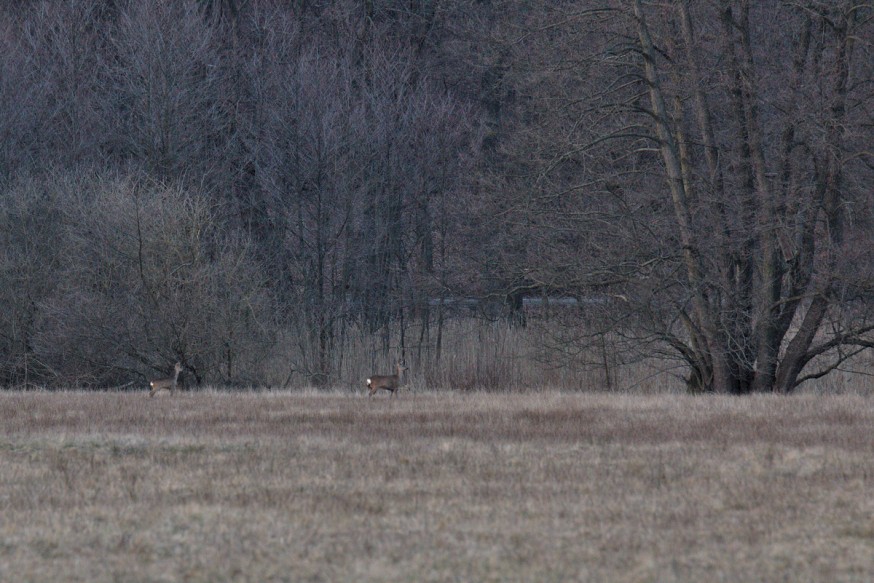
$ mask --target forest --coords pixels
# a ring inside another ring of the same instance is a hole
[[[362,387],[364,376],[404,361],[421,386],[507,390],[545,385],[582,390],[633,389],[627,369],[645,365],[691,393],[787,393],[832,374],[871,370],[874,319],[874,2],[863,0],[550,0],[31,0],[0,3],[0,387],[137,388],[181,361],[185,387]]]

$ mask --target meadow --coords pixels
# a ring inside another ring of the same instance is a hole
[[[343,392],[232,392],[205,390],[148,398],[144,392],[0,392],[0,581],[870,581],[874,576],[874,412],[871,397],[857,395],[744,397],[573,393],[549,390],[508,393],[403,391],[394,399]]]

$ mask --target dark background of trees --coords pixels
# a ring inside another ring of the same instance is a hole
[[[583,366],[648,357],[679,364],[690,391],[787,391],[838,368],[874,344],[874,53],[874,3],[861,1],[730,1],[322,0],[253,1],[61,0],[2,3],[0,12],[0,384],[6,386],[135,386],[182,360],[187,384],[258,385],[342,384],[351,358],[362,374],[401,358],[424,372],[452,367],[448,322],[472,316],[518,328],[540,326],[537,355],[557,366]],[[525,299],[564,298],[558,307],[528,311]]]

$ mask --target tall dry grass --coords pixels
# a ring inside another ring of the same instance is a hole
[[[468,317],[447,320],[442,331],[441,348],[438,353],[435,325],[424,335],[419,324],[407,325],[403,359],[411,368],[406,380],[415,390],[437,390],[441,389],[513,391],[535,390],[545,387],[559,390],[650,394],[681,393],[685,391],[684,378],[689,372],[679,361],[661,357],[644,358],[622,353],[618,342],[605,338],[602,346],[597,339],[587,348],[557,340],[551,321],[533,319],[528,327],[512,327],[504,320],[490,320]],[[394,329],[388,343],[380,336],[350,328],[336,347],[329,386],[341,390],[358,389],[370,374],[393,374],[395,364],[402,356],[398,330]],[[874,355],[862,354],[846,362],[841,369],[825,377],[803,384],[800,391],[825,394],[851,394],[874,395]],[[301,389],[313,386],[313,378],[301,364],[313,359],[312,350],[300,337],[292,335],[277,345],[268,365],[273,371],[265,376],[274,379],[270,386]],[[297,374],[288,375],[288,367],[298,367]]]
[[[632,363],[609,361],[609,373],[600,362],[603,356],[597,351],[582,351],[572,356],[544,348],[554,340],[548,330],[548,323],[533,324],[523,328],[509,326],[507,321],[472,318],[447,319],[442,332],[441,349],[437,350],[437,334],[433,323],[427,335],[423,335],[419,324],[409,325],[405,331],[404,360],[411,368],[408,379],[416,389],[507,390],[522,390],[546,387],[568,390],[597,391],[632,391],[644,393],[678,392],[682,390],[684,372],[676,363],[658,359],[638,360]],[[387,348],[382,337],[351,329],[337,348],[333,364],[335,371],[330,383],[333,388],[356,388],[370,374],[391,374],[402,353],[398,330],[394,330]],[[305,362],[312,357],[312,349],[295,337],[282,344],[274,363],[274,378],[282,377],[281,369],[289,362]],[[301,369],[300,374],[291,375],[287,388],[304,388],[312,386],[312,378]],[[610,377],[610,386],[605,382],[607,373]]]
[[[747,398],[586,394],[545,391],[516,394],[429,392],[374,399],[343,393],[285,392],[235,393],[206,391],[150,400],[143,394],[0,392],[0,581],[460,581],[868,581],[874,577],[874,453],[872,401],[861,396],[756,396]]]

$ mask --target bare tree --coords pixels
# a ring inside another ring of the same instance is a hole
[[[806,379],[827,373],[861,350],[872,346],[870,305],[871,269],[852,269],[871,244],[871,158],[866,149],[871,140],[871,44],[871,5],[848,2],[752,5],[748,2],[694,4],[679,0],[666,5],[591,3],[561,17],[547,9],[536,14],[533,30],[549,31],[550,40],[525,32],[525,49],[537,56],[527,71],[519,71],[519,84],[540,99],[524,106],[540,140],[524,171],[509,177],[519,196],[506,202],[508,216],[517,224],[529,223],[522,233],[547,233],[524,242],[528,278],[546,289],[611,297],[604,324],[633,340],[634,347],[674,355],[687,365],[689,390],[728,392],[791,391]],[[556,96],[564,106],[559,115],[537,107]],[[574,88],[571,99],[560,98],[568,86]],[[584,36],[586,50],[571,50]]]
[[[62,249],[63,221],[59,211],[62,201],[58,192],[44,189],[42,181],[32,178],[19,178],[2,190],[0,197],[0,244],[3,250],[0,266],[0,297],[4,308],[0,314],[0,356],[0,384],[17,386],[39,383],[50,373],[45,364],[33,351],[41,314],[40,305],[55,293],[64,261]]]
[[[123,161],[140,165],[155,176],[168,179],[185,179],[196,185],[208,184],[211,174],[224,171],[219,165],[223,161],[231,114],[222,95],[225,73],[218,51],[218,29],[208,23],[195,2],[128,2],[119,12],[112,41],[111,62],[103,105],[108,120],[116,128],[110,150]]]
[[[452,172],[458,166],[469,124],[464,109],[453,104],[452,99],[419,71],[407,48],[388,41],[371,40],[365,47],[355,33],[357,21],[344,19],[339,22],[350,35],[303,38],[295,21],[276,19],[285,26],[271,36],[265,71],[252,76],[268,80],[263,90],[268,95],[262,141],[258,142],[257,169],[263,196],[257,224],[263,225],[263,241],[270,244],[270,264],[277,275],[290,319],[300,330],[301,369],[322,383],[331,376],[341,336],[357,324],[382,335],[384,352],[388,351],[394,326],[416,305],[427,305],[427,295],[417,290],[432,285],[434,228],[431,201],[461,184],[462,178]],[[404,343],[402,322],[399,343]]]
[[[9,178],[13,172],[33,172],[49,166],[89,163],[99,159],[101,143],[104,137],[100,114],[94,103],[100,90],[102,63],[99,48],[103,39],[102,27],[107,11],[105,4],[97,0],[72,0],[64,3],[37,2],[17,12],[1,13],[3,31],[0,36],[3,49],[0,64],[3,72],[0,84],[3,111],[0,133],[3,137],[0,149],[0,173]]]
[[[31,350],[52,373],[51,382],[90,386],[125,382],[138,375],[149,376],[169,368],[172,362],[181,361],[196,382],[251,383],[262,373],[260,366],[272,341],[271,302],[244,238],[220,231],[218,218],[204,196],[145,180],[73,176],[46,183],[44,189],[62,193],[63,235],[54,241],[64,253],[54,290],[41,301]]]

